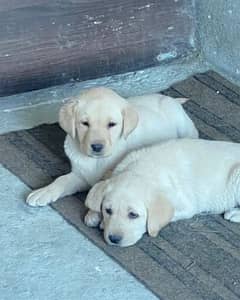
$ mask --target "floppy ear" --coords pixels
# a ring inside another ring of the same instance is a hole
[[[101,181],[94,185],[90,190],[88,194],[85,202],[85,206],[91,210],[95,211],[96,212],[101,212],[101,205],[107,190],[109,180],[104,180],[106,181]]]
[[[59,123],[63,130],[69,134],[74,140],[76,132],[75,119],[75,113],[77,102],[77,100],[71,100],[62,106],[59,112]]]
[[[128,105],[123,109],[122,113],[123,117],[123,135],[125,139],[126,139],[131,132],[135,129],[138,123],[138,114],[136,110],[131,106],[133,105]]]
[[[176,100],[181,104],[183,104],[190,100],[189,98],[175,98],[175,100]]]
[[[147,230],[150,236],[155,237],[157,236],[160,230],[170,222],[174,214],[174,209],[172,205],[165,197],[160,196],[151,200],[148,204],[148,209],[147,207],[148,212],[147,225]]]

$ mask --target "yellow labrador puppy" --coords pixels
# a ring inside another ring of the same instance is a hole
[[[67,135],[65,141],[65,151],[71,163],[72,169],[70,173],[59,177],[54,182],[47,186],[32,192],[27,199],[28,204],[34,206],[44,206],[51,202],[55,201],[60,197],[72,194],[78,191],[83,191],[88,189],[102,178],[105,173],[113,168],[126,153],[132,150],[164,140],[172,138],[180,138],[185,137],[194,138],[198,138],[198,133],[193,123],[187,115],[181,104],[187,99],[175,99],[158,94],[135,97],[130,98],[129,102],[111,90],[106,88],[101,87],[84,91],[82,94],[66,104],[61,109],[59,115],[59,122],[61,127],[66,131]],[[95,213],[89,212],[86,218],[86,224],[95,226],[99,221],[99,216]]]
[[[102,211],[103,219],[104,236],[107,243],[124,247],[136,243],[142,236],[146,232],[155,237],[162,228],[170,222],[188,218],[204,212],[219,214],[224,213],[224,218],[233,222],[240,222],[240,178],[240,144],[224,142],[190,139],[178,139],[129,153],[114,170],[111,178],[96,184],[90,191],[86,200],[86,207],[97,212]]]

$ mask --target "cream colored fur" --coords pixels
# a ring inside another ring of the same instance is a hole
[[[59,115],[59,122],[61,126],[67,133],[64,146],[66,154],[70,160],[72,169],[70,173],[59,177],[54,182],[47,186],[32,192],[27,199],[28,204],[34,206],[43,206],[55,201],[59,198],[80,191],[88,190],[93,185],[101,179],[107,172],[112,170],[119,161],[130,151],[145,146],[168,139],[185,137],[194,138],[198,138],[198,133],[193,123],[185,112],[181,104],[187,99],[175,99],[159,94],[155,94],[129,98],[127,100],[121,97],[112,90],[105,88],[94,88],[85,91],[79,96],[71,100],[61,108]],[[95,226],[99,221],[99,215],[90,212],[86,219],[86,224]],[[100,144],[104,146],[100,154],[92,152],[92,144]]]
[[[114,170],[110,179],[97,183],[90,191],[86,200],[86,206],[90,209],[102,214],[105,240],[110,244],[115,244],[110,241],[109,236],[122,237],[117,246],[128,246],[136,243],[146,231],[152,236],[156,236],[162,227],[170,222],[188,218],[200,213],[223,214],[225,219],[235,222],[240,222],[240,144],[226,142],[210,141],[198,139],[178,139],[129,153]],[[139,217],[135,218],[129,218],[130,211]]]

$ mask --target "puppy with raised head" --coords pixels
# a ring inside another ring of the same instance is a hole
[[[164,226],[173,221],[190,218],[196,214],[205,213],[219,214],[224,213],[224,218],[233,222],[240,222],[240,144],[227,142],[187,139],[178,139],[129,153],[114,170],[111,178],[96,184],[90,191],[86,200],[86,206],[91,210],[102,213],[102,224],[105,240],[110,244],[124,247],[136,243],[146,231],[151,236],[155,237]]]
[[[67,134],[65,141],[65,152],[71,163],[72,169],[70,173],[59,177],[54,182],[47,186],[32,192],[27,199],[28,204],[34,206],[43,206],[56,200],[61,197],[72,194],[78,191],[82,191],[87,190],[104,176],[108,171],[113,169],[120,159],[130,151],[148,145],[168,139],[185,137],[194,138],[198,138],[198,133],[193,123],[184,110],[181,104],[187,99],[175,99],[159,94],[155,94],[129,98],[128,101],[109,89],[101,87],[102,88],[94,88],[84,91],[80,96],[73,99],[62,107],[59,114],[59,124],[64,129]],[[86,218],[86,224],[94,226],[99,223],[99,218],[98,214],[89,212]]]

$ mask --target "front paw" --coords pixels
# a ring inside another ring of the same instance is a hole
[[[53,202],[55,202],[58,198],[58,193],[51,189],[47,187],[43,187],[30,193],[27,198],[26,201],[27,204],[31,206],[45,206],[50,203]]]
[[[228,220],[232,222],[240,223],[240,210],[239,208],[235,208],[233,209],[228,211],[224,213],[224,219]]]
[[[104,230],[104,221],[102,220],[99,226],[100,230]]]
[[[89,227],[98,227],[99,223],[100,225],[101,219],[101,215],[100,213],[89,210],[85,216],[84,221],[85,224]]]

